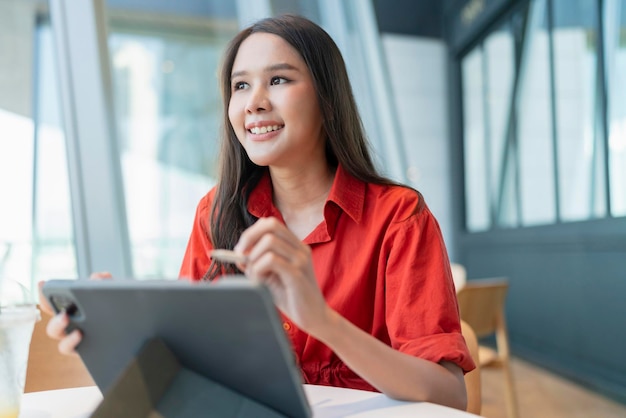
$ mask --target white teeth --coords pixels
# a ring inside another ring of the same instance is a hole
[[[269,132],[278,130],[281,127],[278,125],[274,125],[272,126],[254,127],[249,130],[253,134],[263,134]]]

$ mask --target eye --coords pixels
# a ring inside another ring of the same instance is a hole
[[[277,85],[286,83],[289,81],[285,78],[276,76],[274,77],[272,77],[270,81],[270,85]]]
[[[242,90],[246,88],[247,88],[248,84],[246,82],[241,81],[233,83],[233,87],[232,85],[233,90]]]

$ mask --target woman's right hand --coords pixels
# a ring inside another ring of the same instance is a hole
[[[61,312],[55,315],[54,310],[43,295],[42,288],[45,282],[40,280],[39,285],[39,292],[40,306],[43,311],[53,316],[48,323],[46,330],[48,336],[56,340],[59,340],[58,347],[59,352],[66,355],[76,355],[76,348],[82,339],[82,334],[80,330],[76,329],[67,335],[65,331],[70,323],[69,317],[66,312]],[[108,279],[113,278],[111,274],[107,272],[100,272],[91,274],[90,279]]]

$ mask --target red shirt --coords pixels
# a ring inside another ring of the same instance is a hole
[[[344,317],[373,336],[401,352],[435,362],[449,361],[459,365],[466,373],[475,367],[460,331],[457,301],[446,250],[437,221],[426,206],[416,214],[412,214],[419,200],[419,195],[409,188],[365,183],[354,178],[339,167],[324,209],[324,220],[302,241],[310,246],[317,280],[328,304]],[[325,345],[298,328],[284,315],[283,325],[290,339],[306,383],[369,390],[377,390],[353,372]],[[181,277],[200,280],[210,265],[209,252],[213,247],[208,234],[210,209],[214,193],[212,189],[199,203],[191,235],[180,272]],[[266,175],[251,194],[248,205],[249,212],[256,217],[275,217],[285,222],[273,203],[271,179]]]

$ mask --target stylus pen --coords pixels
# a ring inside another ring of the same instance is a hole
[[[210,256],[213,259],[224,262],[229,263],[234,263],[245,264],[247,261],[247,257],[230,250],[220,249],[216,249],[211,251]]]

